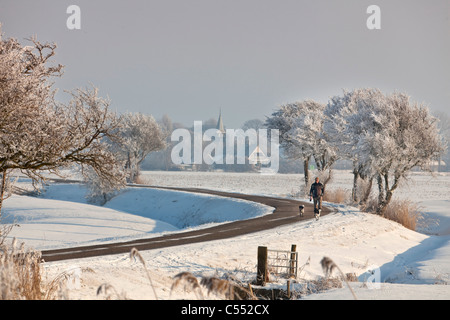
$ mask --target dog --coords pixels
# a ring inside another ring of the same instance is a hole
[[[301,205],[299,207],[299,213],[300,217],[303,217],[304,211],[304,207],[305,206]]]

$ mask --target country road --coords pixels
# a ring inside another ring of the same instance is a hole
[[[87,246],[58,249],[42,251],[42,258],[45,262],[92,257],[96,256],[116,254],[130,252],[133,247],[140,251],[188,244],[229,238],[273,228],[303,220],[314,218],[312,202],[303,202],[292,199],[285,199],[273,197],[224,192],[204,189],[190,188],[161,187],[138,185],[132,185],[135,187],[155,188],[196,193],[201,193],[241,199],[255,202],[270,206],[274,208],[274,213],[251,219],[236,221],[222,224],[212,227],[199,230],[189,231],[182,231],[158,237],[115,243]],[[299,215],[299,205],[305,205],[305,213],[302,218]],[[321,215],[327,214],[331,212],[331,208],[323,207]]]

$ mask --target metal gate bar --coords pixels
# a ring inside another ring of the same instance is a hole
[[[280,250],[276,250],[268,249],[267,265],[270,273],[273,273],[281,276],[283,274],[282,270],[289,278],[292,277],[297,278],[298,260],[298,252],[294,251]]]

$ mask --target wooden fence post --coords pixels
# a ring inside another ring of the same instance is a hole
[[[265,286],[266,282],[268,279],[268,274],[267,270],[268,262],[268,251],[267,247],[259,246],[258,249],[258,254],[257,275],[257,283],[258,285]]]
[[[291,277],[295,277],[296,274],[295,269],[297,267],[296,264],[296,246],[297,245],[293,244],[291,246],[290,264],[290,269],[289,276]]]
[[[290,286],[290,280],[287,280],[287,296],[290,300],[291,295]]]

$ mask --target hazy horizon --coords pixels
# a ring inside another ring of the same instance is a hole
[[[159,119],[166,114],[174,121],[190,127],[195,120],[217,119],[221,109],[225,127],[234,128],[241,127],[244,121],[255,118],[263,120],[281,104],[310,98],[326,104],[329,97],[341,94],[343,89],[366,87],[378,88],[387,93],[395,91],[406,92],[414,101],[427,103],[433,111],[448,111],[450,96],[450,2],[446,0],[396,0],[348,0],[344,1],[328,0],[314,1],[284,0],[280,1],[258,0],[224,1],[192,0],[138,1],[75,1],[81,11],[81,30],[68,30],[66,23],[70,15],[66,11],[72,1],[0,0],[0,20],[4,37],[18,38],[25,45],[25,39],[35,35],[42,42],[57,42],[58,48],[54,61],[65,65],[63,78],[55,80],[55,87],[60,88],[59,99],[65,99],[63,91],[87,86],[91,83],[99,88],[100,95],[110,97],[113,110],[148,113]],[[366,25],[369,15],[366,10],[373,3],[381,8],[381,30],[369,30]]]

